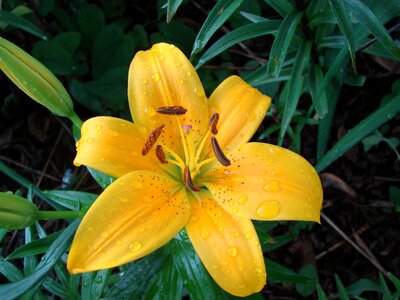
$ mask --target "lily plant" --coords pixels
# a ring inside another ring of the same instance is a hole
[[[115,267],[139,259],[161,247],[176,236],[184,228],[199,257],[210,274],[220,287],[233,295],[244,296],[260,291],[266,283],[266,272],[263,254],[258,237],[251,220],[299,220],[319,222],[322,199],[322,188],[317,172],[304,158],[284,148],[264,143],[248,142],[256,131],[265,116],[271,100],[237,76],[232,76],[223,81],[208,99],[193,65],[175,45],[161,43],[154,45],[149,51],[138,51],[129,68],[128,91],[130,110],[134,122],[106,116],[92,118],[83,123],[74,164],[87,166],[117,178],[98,198],[85,215],[77,231],[69,254],[67,266],[71,274]]]

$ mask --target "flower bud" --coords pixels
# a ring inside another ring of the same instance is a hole
[[[16,85],[24,92],[35,101],[49,109],[54,114],[59,116],[71,118],[74,114],[72,101],[67,91],[58,79],[41,63],[23,50],[7,40],[0,37],[0,68],[9,78]]]
[[[35,205],[30,202],[24,198],[8,193],[0,192],[0,227],[5,228],[11,230],[18,229],[22,229],[27,227],[31,225],[35,222],[38,211]]]

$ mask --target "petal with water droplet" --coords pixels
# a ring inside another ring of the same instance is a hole
[[[261,220],[302,220],[319,222],[322,203],[322,186],[318,175],[314,168],[302,157],[286,149],[273,145],[261,143],[247,143],[226,156],[231,160],[231,166],[227,167],[217,165],[206,174],[198,180],[203,182],[221,206],[228,212],[238,216]],[[231,199],[239,201],[238,209],[234,210],[229,205]],[[243,194],[248,198],[243,202]]]
[[[264,261],[257,235],[251,222],[249,219],[234,217],[227,213],[220,207],[216,203],[207,192],[201,191],[199,194],[202,200],[201,205],[197,200],[192,201],[192,214],[197,217],[197,222],[193,223],[189,221],[185,228],[192,243],[195,249],[207,270],[214,279],[223,289],[232,294],[238,296],[245,296],[260,291],[265,284],[266,278]],[[204,239],[204,232],[207,232],[207,239]],[[256,272],[253,270],[259,270],[262,272]],[[224,230],[220,231],[221,226]]]
[[[98,198],[85,215],[76,233],[68,258],[68,270],[73,273],[85,272],[114,267],[140,258],[162,246],[176,235],[188,221],[190,209],[187,199],[185,188],[179,189],[180,183],[152,172],[136,171],[123,176],[110,185]],[[144,187],[137,188],[137,182],[141,182]],[[147,197],[152,198],[151,202],[142,201]],[[127,202],[120,201],[121,198],[130,198]]]

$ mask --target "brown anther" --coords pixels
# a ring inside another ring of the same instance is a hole
[[[161,114],[172,115],[182,115],[186,113],[187,111],[188,110],[184,108],[181,106],[165,106],[157,109],[157,112]]]
[[[168,160],[166,158],[165,154],[161,145],[157,145],[155,151],[157,157],[161,164],[168,164]]]
[[[198,191],[201,189],[195,185],[191,177],[190,171],[188,166],[185,166],[185,168],[183,174],[183,180],[185,184],[185,186],[189,189],[193,191]]]
[[[211,143],[213,152],[217,159],[221,164],[225,166],[229,166],[231,165],[230,161],[225,155],[220,147],[216,138],[215,137],[211,137]]]
[[[182,127],[186,135],[187,133],[187,135],[191,132],[192,128],[192,125],[190,124],[186,124],[182,125]]]
[[[219,119],[219,115],[218,113],[214,113],[210,119],[209,122],[210,128],[210,130],[215,136],[218,132],[217,126]]]
[[[156,128],[151,132],[146,141],[142,149],[142,155],[144,156],[148,154],[151,149],[154,145],[161,134],[165,125],[166,124],[162,124],[162,125]]]

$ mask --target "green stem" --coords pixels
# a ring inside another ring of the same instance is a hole
[[[45,220],[58,219],[65,219],[80,218],[82,217],[82,213],[79,211],[39,211],[36,216],[38,220],[39,219]]]
[[[80,129],[82,126],[83,122],[75,112],[73,112],[73,113],[69,118],[76,127]]]

